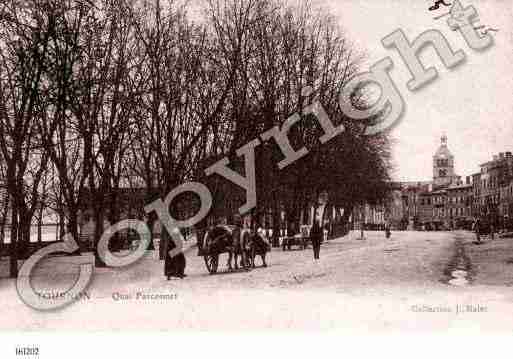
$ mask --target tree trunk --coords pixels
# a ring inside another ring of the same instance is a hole
[[[110,201],[109,199],[110,205],[110,216],[109,221],[111,224],[118,223],[120,219],[120,209],[118,204],[120,199],[118,196],[119,192],[119,188],[117,185],[111,192]],[[109,247],[112,252],[118,252],[122,249],[123,243],[123,239],[117,231],[110,240],[110,244]]]
[[[17,246],[18,240],[18,226],[17,209],[13,205],[12,214],[11,224],[10,243],[10,278],[18,278],[18,262],[17,264],[18,256],[18,250]]]
[[[361,237],[362,241],[364,238],[364,232],[365,214],[365,208],[362,206],[360,206],[360,219]]]
[[[100,240],[103,233],[104,210],[102,205],[96,205],[95,212],[95,220],[94,243],[95,265],[95,267],[102,268],[107,267],[106,263],[102,260],[98,254],[98,244]]]
[[[65,219],[64,212],[61,204],[59,211],[59,228],[58,232],[59,240],[63,240],[63,238],[65,235]]]
[[[30,232],[31,228],[31,217],[26,209],[21,209],[23,210],[18,210],[17,237],[17,259],[27,259],[29,256]]]
[[[42,242],[42,219],[39,215],[38,217],[37,232],[37,240],[38,244],[41,244]]]
[[[40,245],[42,242],[42,234],[43,216],[43,205],[42,202],[38,211],[38,215],[37,222],[38,220],[37,229],[37,241]]]
[[[279,208],[279,204],[277,199],[276,199],[272,202],[274,202],[273,215],[273,230],[272,243],[274,247],[279,247],[280,224],[281,214]]]
[[[0,244],[4,244],[5,242],[5,228],[7,220],[8,210],[8,203],[6,199],[6,204],[2,213],[2,217],[0,219]]]
[[[82,245],[83,245],[78,232],[78,220],[76,212],[74,212],[70,210],[70,213],[67,228],[67,233],[71,234],[71,235],[75,241],[79,244],[79,248],[75,252],[74,254],[80,255],[82,249]]]

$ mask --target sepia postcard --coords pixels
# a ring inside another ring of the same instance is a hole
[[[2,0],[0,8],[0,329],[3,333],[170,332],[179,333],[343,331],[358,333],[492,333],[513,331],[513,265],[513,2],[498,0]],[[7,357],[50,357],[36,339],[9,343]]]

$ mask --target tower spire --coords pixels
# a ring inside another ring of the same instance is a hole
[[[441,138],[441,142],[442,146],[446,146],[447,144],[447,137],[445,133],[444,133]]]

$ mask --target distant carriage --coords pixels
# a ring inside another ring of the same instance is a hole
[[[281,237],[282,243],[282,247],[283,251],[287,250],[291,250],[291,246],[297,246],[301,249],[306,249],[311,240],[310,237],[311,225],[302,225],[300,228],[300,233],[292,236],[285,236]]]
[[[481,241],[481,236],[489,236],[493,235],[494,229],[493,223],[491,219],[487,216],[480,216],[478,224],[478,228],[476,229],[474,223],[472,230],[476,233],[477,241]]]

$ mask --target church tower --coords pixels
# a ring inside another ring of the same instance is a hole
[[[433,157],[433,183],[434,187],[442,187],[450,185],[453,181],[457,177],[454,171],[454,157],[447,147],[447,136],[444,134],[441,138],[441,144]]]

